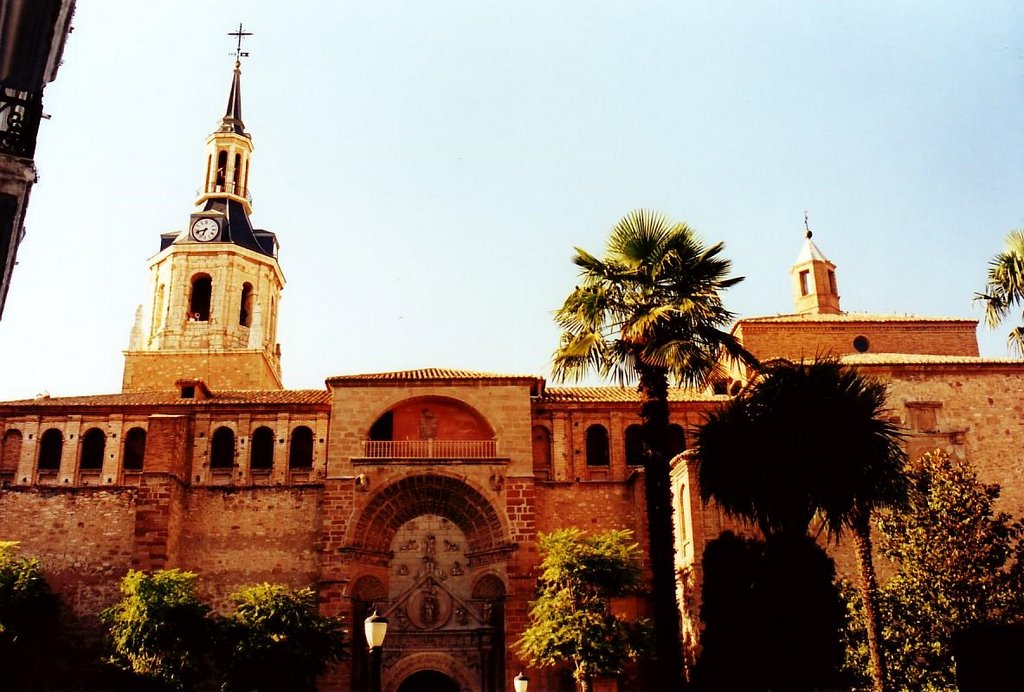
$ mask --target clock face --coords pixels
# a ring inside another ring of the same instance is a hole
[[[200,218],[192,224],[192,235],[196,240],[205,242],[211,240],[216,237],[219,231],[219,225],[213,218]]]

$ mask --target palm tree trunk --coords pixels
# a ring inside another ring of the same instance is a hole
[[[873,692],[888,692],[887,671],[884,653],[882,649],[881,624],[877,612],[877,580],[873,564],[870,530],[870,510],[858,507],[852,521],[852,525],[860,575],[860,587],[864,607]]]
[[[653,592],[656,668],[655,680],[657,689],[669,692],[682,689],[685,684],[683,672],[678,604],[676,598],[676,588],[668,437],[669,421],[667,373],[663,370],[651,368],[638,369],[640,377],[642,435],[644,444],[645,484],[649,545]]]

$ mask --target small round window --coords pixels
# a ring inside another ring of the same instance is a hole
[[[862,353],[869,351],[870,344],[867,338],[861,335],[856,337],[853,341],[853,346],[857,352]]]

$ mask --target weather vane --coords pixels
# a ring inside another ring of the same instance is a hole
[[[809,215],[807,209],[804,212],[804,219],[806,234],[807,239],[812,237],[812,233],[809,227]]]
[[[241,45],[243,37],[253,36],[252,32],[245,32],[243,28],[241,21],[237,31],[228,33],[229,36],[237,37],[236,51],[234,53],[237,62],[242,57],[249,57],[249,52],[243,52],[241,49]]]

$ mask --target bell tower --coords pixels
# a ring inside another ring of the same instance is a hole
[[[811,239],[813,234],[807,226],[805,216],[805,240],[795,264],[791,269],[792,286],[797,314],[841,314],[835,270],[836,266],[826,258]]]
[[[150,299],[138,309],[125,360],[123,391],[174,390],[180,381],[202,380],[209,389],[281,389],[280,348],[276,341],[277,311],[285,281],[277,259],[278,244],[274,233],[252,227],[249,178],[253,144],[241,118],[240,56],[248,55],[238,50],[226,110],[216,130],[206,139],[203,186],[185,230],[162,234],[159,252],[149,260]]]

